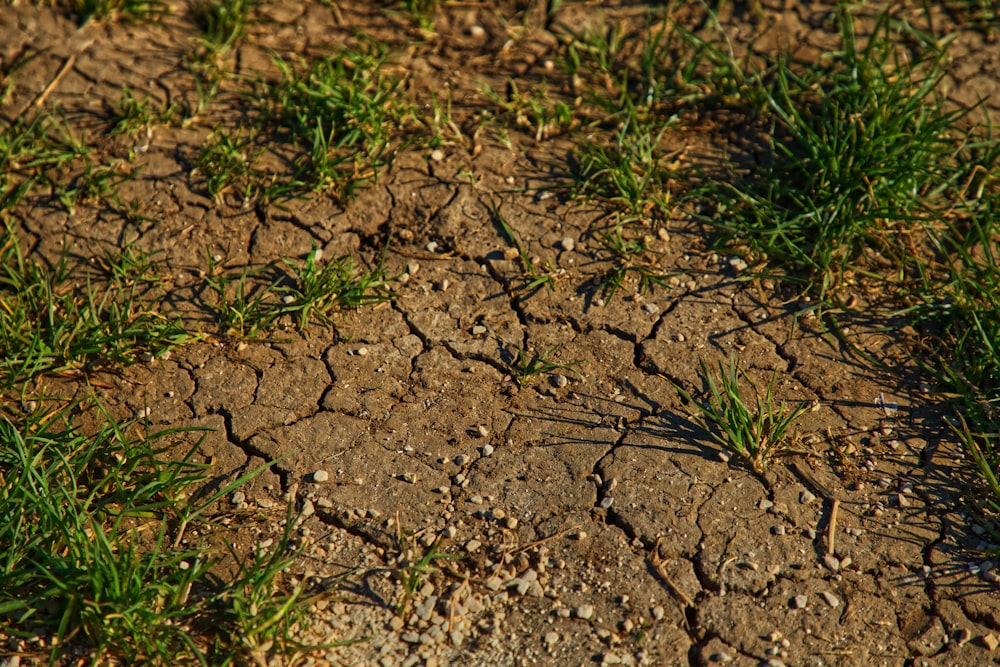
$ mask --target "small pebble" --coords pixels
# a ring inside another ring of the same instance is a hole
[[[662,621],[665,616],[665,611],[664,607],[658,605],[651,608],[651,614],[654,620],[658,621]]]
[[[543,636],[543,640],[546,645],[550,646],[555,644],[559,641],[560,637],[558,633],[554,631],[549,631]]]
[[[488,429],[485,426],[481,425],[477,428],[479,435],[482,437],[488,437],[489,433]]]
[[[486,35],[486,31],[481,25],[475,24],[469,27],[469,33],[471,37],[477,38],[481,38]]]
[[[312,475],[312,481],[316,483],[323,483],[329,480],[329,473],[325,470],[320,469],[315,471]]]
[[[816,496],[811,492],[807,490],[803,490],[799,496],[799,502],[802,504],[808,504],[815,500]]]
[[[758,503],[758,508],[764,510],[771,509],[774,505],[772,501],[765,499],[761,499]]]
[[[613,498],[610,496],[606,496],[600,501],[599,506],[603,509],[607,510],[612,506],[613,502]]]
[[[291,305],[295,302],[295,298],[294,295],[285,295],[282,299],[283,304],[287,305]]]
[[[998,639],[996,635],[992,633],[988,633],[982,637],[982,641],[984,646],[990,651],[995,650],[1000,644],[1000,639]]]
[[[443,160],[445,156],[444,152],[440,149],[435,149],[431,152],[430,157],[432,161],[439,162]]]
[[[830,607],[835,608],[840,605],[840,600],[833,594],[827,591],[823,591],[819,594]]]
[[[565,251],[573,251],[575,247],[575,242],[573,238],[569,237],[565,237],[559,241],[559,246]]]
[[[578,618],[584,620],[589,620],[594,614],[594,606],[587,604],[577,607],[574,611],[574,615]]]
[[[557,388],[561,388],[565,387],[568,383],[568,379],[565,375],[559,374],[554,374],[551,379],[552,384]]]
[[[425,248],[429,252],[434,253],[439,249],[439,245],[436,241],[431,241],[426,244]]]
[[[475,553],[481,548],[482,544],[479,540],[475,539],[470,539],[465,545],[465,550],[470,553]]]
[[[772,526],[771,533],[777,536],[781,536],[786,534],[786,530],[785,526],[781,525]]]
[[[830,554],[823,557],[823,563],[830,571],[835,573],[839,571],[841,567],[841,563],[837,557]]]
[[[303,503],[301,512],[301,516],[305,517],[312,516],[315,512],[315,508],[313,502],[310,500],[306,499]]]
[[[245,502],[246,498],[245,493],[241,491],[237,491],[231,495],[231,503],[234,505],[239,505]]]
[[[456,466],[461,466],[465,464],[468,458],[464,455],[459,455],[454,457],[453,462]]]
[[[413,472],[402,473],[401,477],[402,481],[412,484],[416,484],[417,478]]]
[[[471,330],[472,335],[484,335],[487,331],[487,327],[480,325],[474,325]]]
[[[802,609],[806,607],[808,603],[808,599],[806,595],[798,595],[792,598],[790,605],[792,609]]]
[[[494,452],[494,448],[491,444],[487,444],[482,447],[482,454],[485,458],[491,456]]]
[[[723,652],[717,652],[719,653],[714,653],[709,656],[709,660],[712,662],[728,663],[733,661],[735,659],[727,653]]]

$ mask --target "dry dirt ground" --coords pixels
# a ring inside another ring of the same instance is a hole
[[[209,427],[201,453],[222,478],[279,459],[236,498],[230,540],[242,549],[276,537],[289,493],[305,516],[295,536],[306,545],[291,573],[332,594],[313,608],[304,641],[361,640],[304,657],[305,664],[410,665],[606,664],[979,665],[998,661],[1000,596],[962,498],[970,470],[943,428],[907,357],[908,330],[850,321],[852,342],[890,363],[883,372],[853,356],[769,283],[743,282],[730,264],[709,249],[705,231],[680,214],[650,234],[670,283],[639,295],[633,285],[604,300],[594,279],[610,265],[590,230],[610,212],[543,189],[568,174],[572,134],[537,139],[532,130],[476,131],[489,100],[481,93],[482,81],[503,92],[508,77],[537,82],[559,46],[552,26],[516,3],[446,2],[438,9],[435,33],[422,31],[408,15],[362,2],[296,2],[262,3],[230,65],[237,75],[273,72],[268,51],[324,55],[359,29],[394,46],[393,66],[409,74],[406,91],[423,115],[449,94],[457,130],[435,153],[417,142],[397,152],[377,180],[344,206],[323,195],[243,208],[230,196],[214,203],[193,168],[199,148],[217,123],[235,122],[244,102],[225,88],[196,122],[155,126],[150,135],[102,142],[107,156],[132,154],[139,176],[121,185],[122,201],[140,201],[142,218],[126,219],[96,204],[70,212],[39,195],[13,217],[38,253],[88,258],[128,237],[155,254],[172,304],[211,336],[166,358],[91,379],[111,412],[125,418],[145,409],[153,425]],[[195,99],[193,79],[183,64],[197,35],[181,4],[157,22],[76,24],[59,9],[20,2],[0,10],[0,47],[7,62],[26,47],[46,49],[18,74],[5,114],[25,113],[42,92],[83,130],[99,137],[123,85],[163,103]],[[307,256],[315,243],[328,258],[350,253],[372,267],[384,251],[395,299],[336,317],[336,329],[315,325],[306,337],[287,326],[263,342],[229,340],[207,322],[196,287],[211,254],[229,268]],[[732,353],[761,385],[776,368],[779,397],[819,402],[795,427],[808,454],[778,458],[762,476],[726,456],[692,423],[671,382],[700,390],[699,357],[712,364]],[[823,47],[829,40],[826,3],[763,2],[762,16],[727,2],[721,19],[738,39],[770,29],[758,49],[789,40]],[[952,87],[967,99],[978,94],[1000,107],[1000,48],[972,30],[958,34]],[[465,559],[439,560],[399,615],[401,530],[418,556],[432,547]],[[497,209],[532,254],[560,270],[554,290],[519,291],[524,273],[498,223]],[[703,117],[677,136],[677,148],[711,156],[740,131]],[[601,15],[609,21],[641,17],[645,5],[566,2],[556,21],[572,26]],[[515,382],[509,363],[517,345],[575,367]]]

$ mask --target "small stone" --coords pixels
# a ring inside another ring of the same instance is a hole
[[[832,608],[837,608],[840,604],[840,600],[833,594],[827,591],[822,591],[819,595]]]
[[[475,539],[470,539],[465,545],[465,550],[470,553],[475,553],[481,548],[482,544],[479,540]]]
[[[355,350],[355,355],[360,356],[366,356],[369,352],[368,348],[362,347]]]
[[[736,272],[741,272],[747,269],[748,265],[744,259],[737,257],[731,257],[728,261],[729,266]]]
[[[790,603],[791,608],[796,609],[802,609],[806,607],[808,603],[808,599],[806,595],[798,595],[793,597]]]
[[[294,304],[295,303],[295,299],[294,295],[288,294],[290,295],[285,295],[282,299],[283,304],[288,305]]]
[[[464,465],[467,461],[467,457],[464,455],[459,455],[453,458],[453,462],[455,465],[460,466]]]
[[[470,504],[474,504],[478,505],[483,503],[483,499],[481,495],[476,494],[469,497],[468,501]]]
[[[479,425],[477,429],[478,432],[481,437],[488,437],[489,433],[488,429],[484,426],[483,425]]]
[[[418,633],[414,632],[407,632],[400,635],[400,640],[407,643],[415,644],[420,643],[420,637]]]
[[[734,659],[732,656],[725,652],[718,652],[710,655],[708,659],[712,662],[728,663],[733,661]]]
[[[599,506],[603,509],[607,510],[612,506],[613,502],[613,498],[610,496],[606,496],[600,501]]]
[[[722,462],[727,463],[729,462],[731,457],[729,453],[724,451],[719,451],[718,453],[718,457]]]
[[[614,653],[609,653],[604,655],[601,664],[604,665],[617,665],[622,664],[622,658]]]
[[[830,571],[835,573],[839,571],[841,567],[841,563],[839,559],[835,556],[831,554],[828,554],[823,557],[823,563]]]
[[[246,498],[245,493],[241,491],[237,491],[231,495],[231,503],[234,505],[239,505],[245,502]]]
[[[426,244],[425,248],[428,252],[433,253],[437,252],[439,245],[436,241],[431,241]]]
[[[992,651],[996,649],[1000,644],[1000,639],[998,639],[996,635],[992,633],[988,633],[982,637],[981,641],[987,650]]]
[[[764,510],[771,509],[774,505],[772,501],[765,499],[761,499],[758,503],[758,508]]]
[[[802,504],[808,504],[812,502],[816,497],[813,493],[807,490],[803,490],[799,495],[799,502]]]
[[[565,237],[559,241],[559,245],[563,250],[568,252],[574,250],[575,246],[575,242],[573,238],[569,237]]]
[[[320,469],[313,472],[312,477],[312,481],[316,483],[323,483],[329,480],[329,473],[325,470]]]
[[[403,473],[400,477],[403,481],[411,484],[415,484],[417,480],[417,476],[411,472],[406,472],[408,473]]]
[[[578,618],[584,620],[589,620],[593,616],[595,611],[593,606],[588,604],[577,607],[574,611],[574,615]]]
[[[971,631],[967,628],[961,628],[955,635],[954,639],[957,646],[962,647],[971,640],[972,636]]]
[[[445,156],[445,152],[440,149],[435,149],[431,152],[430,157],[432,161],[439,162],[443,160]]]
[[[477,38],[481,38],[486,35],[486,31],[481,25],[475,24],[469,27],[469,33],[471,37]]]
[[[307,499],[302,504],[301,516],[306,517],[313,515],[315,512],[315,508],[313,502]]]
[[[647,303],[642,306],[642,310],[648,314],[653,315],[657,314],[660,310],[658,305],[654,303]]]
[[[565,387],[568,383],[568,379],[565,375],[559,374],[554,374],[551,378],[552,385],[557,388],[561,388]]]
[[[517,527],[519,522],[516,517],[508,517],[505,524],[506,528],[510,530],[515,530]]]
[[[494,448],[491,444],[487,444],[482,447],[481,451],[483,456],[487,457],[491,456],[494,452]]]
[[[670,238],[669,232],[664,228],[661,227],[657,229],[657,236],[661,241],[665,242],[669,242]]]
[[[554,631],[548,631],[543,637],[543,641],[547,646],[551,646],[559,642],[560,637],[558,633]]]
[[[664,607],[658,605],[651,608],[651,614],[654,620],[658,621],[662,621],[665,616],[665,611]]]
[[[474,325],[471,330],[472,335],[484,335],[487,331],[487,327],[480,325]]]
[[[771,533],[777,536],[782,536],[786,534],[786,530],[785,526],[781,525],[776,525],[771,528]]]

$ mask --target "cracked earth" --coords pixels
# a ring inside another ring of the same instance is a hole
[[[973,473],[946,431],[906,353],[913,331],[875,321],[847,321],[851,343],[887,363],[887,372],[862,362],[774,284],[744,281],[726,259],[713,253],[701,228],[684,218],[669,220],[651,241],[670,282],[650,293],[627,289],[605,302],[593,279],[607,262],[589,229],[609,211],[562,199],[541,188],[564,171],[572,136],[540,140],[512,130],[509,145],[486,134],[447,145],[439,155],[415,146],[399,152],[377,182],[344,208],[321,197],[247,209],[216,203],[187,177],[210,123],[154,128],[138,179],[123,184],[123,199],[141,199],[147,220],[134,225],[84,206],[70,214],[39,201],[17,215],[22,231],[39,254],[89,256],[129,235],[160,258],[172,304],[193,323],[199,322],[197,286],[207,251],[233,267],[306,256],[316,245],[329,258],[351,253],[373,266],[384,250],[396,297],[389,303],[338,315],[335,328],[313,327],[305,337],[288,326],[263,343],[213,338],[96,383],[111,412],[126,418],[143,411],[155,427],[204,427],[201,455],[222,483],[266,462],[277,462],[233,499],[230,540],[244,550],[276,537],[289,497],[300,514],[296,536],[305,549],[292,574],[332,593],[312,610],[305,641],[364,640],[308,656],[308,663],[407,665],[609,664],[974,665],[993,663],[1000,608],[994,575],[961,499]],[[334,13],[321,3],[266,3],[234,61],[237,74],[268,70],[266,50],[318,54],[359,27],[398,46],[397,63],[411,74],[410,93],[420,105],[447,84],[463,129],[486,103],[479,81],[501,88],[507,76],[529,76],[553,56],[558,41],[541,25],[509,44],[504,22],[522,15],[518,6],[445,3],[434,37],[420,36],[404,17],[346,2]],[[75,61],[50,98],[71,113],[94,117],[116,100],[122,84],[167,100],[193,94],[180,63],[193,34],[180,5],[157,26],[125,23],[78,27],[49,9],[16,2],[2,11],[0,38],[6,58],[28,43],[50,47],[19,78],[12,107],[25,109],[71,55]],[[713,364],[733,352],[759,387],[776,371],[779,398],[816,404],[795,426],[806,454],[779,458],[760,476],[722,453],[691,420],[671,384],[700,391],[699,358]],[[999,106],[1000,58],[980,33],[960,33],[951,83],[957,96],[979,94]],[[400,531],[412,531],[414,544],[465,557],[441,562],[412,598],[412,615],[398,616]],[[825,45],[823,3],[763,3],[773,31]],[[522,268],[498,227],[498,211],[534,255],[561,271],[555,289],[524,293]],[[515,347],[533,350],[578,370],[540,374],[519,388],[509,364]],[[675,140],[697,154],[717,152],[739,128],[677,134]],[[596,7],[567,3],[566,22],[583,21]],[[636,17],[639,9],[614,3],[603,10],[612,18]],[[219,122],[240,104],[223,93]],[[750,31],[748,18],[737,12],[730,24]]]

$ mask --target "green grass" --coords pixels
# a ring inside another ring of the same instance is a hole
[[[134,363],[145,356],[158,356],[174,348],[198,339],[183,328],[178,319],[164,316],[139,299],[139,283],[117,280],[103,283],[72,268],[64,255],[54,266],[46,266],[24,252],[15,232],[8,227],[0,238],[0,343],[4,352],[0,364],[0,387],[7,389],[41,374],[64,372],[86,373],[103,367]]]
[[[229,133],[225,128],[219,127],[203,142],[198,162],[198,171],[205,176],[205,186],[209,195],[218,202],[222,200],[224,194],[231,191],[236,193],[242,207],[261,197],[266,199],[274,197],[276,193],[267,187],[265,172],[257,168],[254,164],[264,149],[255,147],[256,131],[241,128]]]
[[[524,93],[520,92],[515,79],[508,79],[506,97],[493,90],[489,85],[483,84],[482,89],[483,93],[495,106],[495,111],[484,112],[483,122],[498,122],[532,132],[536,141],[542,141],[573,129],[578,123],[571,106],[566,102],[553,98],[544,82],[536,88]]]
[[[384,49],[379,45],[364,40],[358,47],[347,47],[330,56],[296,64],[290,63],[275,55],[273,59],[281,74],[280,80],[272,83],[261,81],[255,94],[255,100],[273,123],[277,136],[287,138],[297,152],[293,159],[296,168],[294,178],[315,191],[327,193],[342,201],[350,201],[359,185],[377,181],[379,171],[402,142],[401,137],[415,115],[412,105],[404,100],[400,92],[402,79],[394,74]]]
[[[158,0],[65,0],[66,7],[76,16],[78,22],[82,25],[92,21],[105,21],[126,20],[133,21],[152,20],[168,12],[169,8],[166,3]]]
[[[504,351],[509,357],[508,367],[513,378],[520,388],[525,388],[544,374],[565,371],[584,379],[578,369],[579,361],[563,363],[552,360],[552,356],[559,348],[555,346],[540,354],[519,345],[509,346],[501,344]]]
[[[53,173],[89,153],[88,147],[75,137],[65,120],[55,114],[41,113],[29,118],[23,116],[12,122],[0,121],[0,196],[0,211],[13,210],[35,186],[55,183]]]
[[[290,588],[281,584],[281,574],[290,565],[288,531],[271,552],[257,553],[230,582],[221,583],[212,571],[221,556],[193,546],[177,546],[182,528],[196,522],[203,531],[212,527],[197,518],[218,500],[262,470],[246,474],[196,503],[190,497],[209,477],[208,466],[192,462],[195,446],[177,459],[176,440],[184,431],[149,432],[137,424],[116,422],[97,406],[73,405],[59,412],[35,411],[23,419],[0,415],[0,511],[6,519],[0,525],[0,619],[8,635],[25,639],[42,637],[51,649],[45,658],[55,664],[67,649],[87,651],[91,665],[123,660],[127,664],[223,664],[234,659],[248,659],[266,643],[279,653],[303,607],[300,587]],[[79,410],[100,412],[100,428],[85,434],[71,418]]]
[[[251,19],[251,15],[257,4],[257,0],[193,0],[189,5],[191,16],[202,35],[201,44],[203,52],[200,56],[200,60],[216,59],[224,55],[239,43],[245,35],[247,25]]]
[[[332,315],[341,310],[358,308],[383,302],[393,298],[389,286],[391,282],[381,265],[371,270],[358,270],[351,256],[344,256],[322,263],[320,253],[315,247],[303,262],[287,260],[257,268],[224,269],[210,256],[204,283],[213,297],[208,305],[216,312],[220,324],[227,335],[243,339],[257,339],[269,333],[282,317],[293,317],[299,330],[305,333],[314,319],[329,325],[333,323]]]
[[[152,96],[148,94],[138,99],[131,88],[123,85],[118,102],[114,105],[112,123],[110,134],[132,136],[141,131],[147,131],[155,125],[170,122],[174,117],[178,109],[176,105],[165,106],[161,105],[160,109],[155,108]]]
[[[720,446],[743,457],[755,472],[762,472],[776,453],[792,449],[790,426],[811,407],[801,404],[789,410],[785,402],[775,405],[773,393],[777,372],[773,372],[763,396],[743,371],[739,370],[734,357],[730,356],[728,363],[718,362],[718,380],[710,372],[704,360],[700,360],[702,378],[708,389],[708,395],[703,402],[696,401],[690,393],[675,385],[675,389],[683,399],[696,409],[696,419]],[[753,394],[752,400],[745,397],[747,384]]]
[[[825,301],[841,301],[841,289],[874,272],[879,281],[893,281],[926,239],[922,229],[936,224],[959,201],[970,204],[982,174],[990,174],[997,164],[998,151],[977,152],[974,130],[962,128],[971,109],[949,107],[941,92],[945,54],[924,44],[924,58],[913,64],[901,57],[898,47],[901,37],[887,15],[881,16],[871,39],[863,47],[854,35],[854,18],[843,9],[838,13],[842,47],[810,66],[781,58],[760,83],[772,124],[774,164],[766,172],[732,173],[732,183],[717,183],[713,190],[720,201],[714,223],[722,244],[745,243],[753,260],[766,259],[772,267],[791,267],[784,276]],[[878,271],[878,263],[888,264],[889,271]]]

